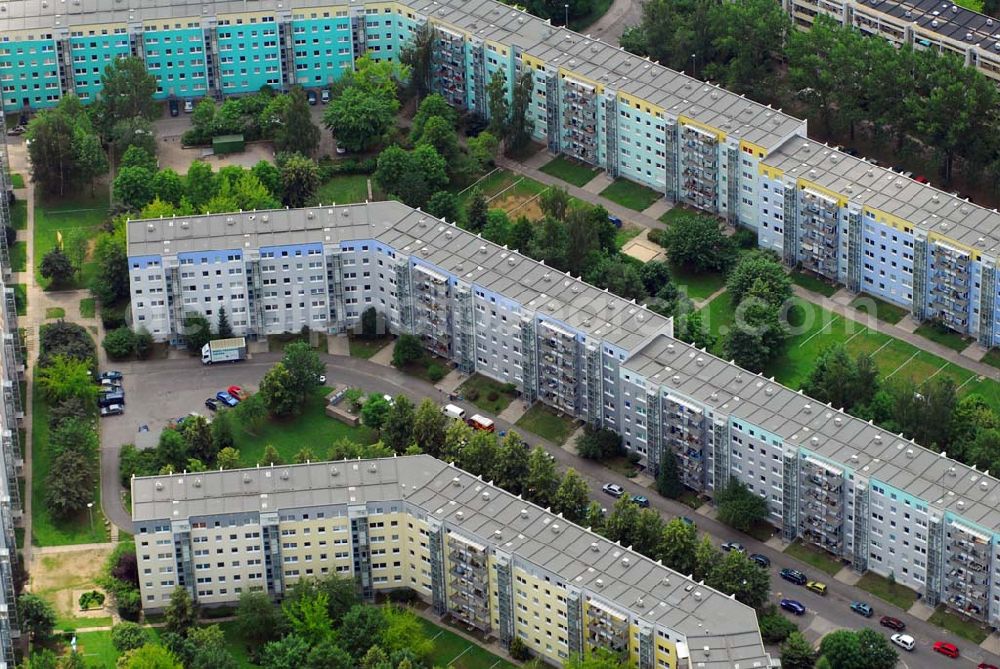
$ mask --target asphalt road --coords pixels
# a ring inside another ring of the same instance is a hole
[[[607,481],[617,483],[632,495],[643,494],[650,498],[651,506],[666,517],[689,516],[696,520],[699,531],[711,535],[718,545],[731,539],[746,545],[748,552],[762,553],[771,559],[773,602],[787,596],[805,604],[808,613],[795,619],[812,642],[834,629],[870,627],[888,635],[890,631],[878,625],[879,616],[892,615],[907,623],[907,632],[917,640],[917,649],[911,653],[900,650],[902,669],[938,669],[942,664],[967,669],[984,660],[1000,666],[1000,659],[967,641],[909,615],[859,589],[820,574],[808,566],[679,503],[666,499],[593,461],[585,460],[530,433],[521,433],[526,443],[546,448],[562,468],[573,467],[587,480],[593,498],[610,507],[614,500],[600,490]],[[126,363],[118,367],[125,375],[124,383],[128,402],[125,415],[102,420],[102,497],[105,515],[123,530],[131,531],[132,521],[118,500],[121,493],[118,483],[118,460],[121,444],[134,443],[144,448],[155,445],[159,433],[169,420],[194,411],[207,414],[203,401],[231,383],[255,389],[262,375],[281,355],[272,352],[235,365],[204,366],[195,358]],[[421,380],[365,360],[326,355],[328,381],[360,387],[366,391],[393,395],[404,394],[417,401],[427,396],[439,402],[444,399],[441,391]],[[780,579],[776,574],[784,567],[793,567],[829,585],[825,598]],[[950,660],[930,651],[931,645],[938,640],[952,641],[963,652],[960,660]],[[872,604],[876,614],[868,620],[850,611],[849,603],[858,599]],[[498,429],[507,430],[513,426],[496,418]],[[148,426],[148,432],[139,432],[142,425]]]

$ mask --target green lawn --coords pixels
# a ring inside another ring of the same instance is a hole
[[[251,662],[247,643],[240,629],[237,621],[229,621],[225,622],[217,623],[225,635],[228,641],[227,648],[236,661],[237,665],[240,669],[252,669],[258,666]]]
[[[596,169],[589,165],[563,156],[558,156],[542,167],[540,171],[567,182],[578,187],[582,187],[594,178],[602,170]]]
[[[354,175],[337,175],[319,187],[313,199],[316,203],[329,204],[344,204],[362,202],[368,200],[368,189],[367,185],[368,175],[362,174]]]
[[[843,565],[824,551],[806,544],[796,541],[787,546],[784,550],[785,553],[813,567],[822,571],[828,575],[832,576],[839,572]]]
[[[27,202],[23,200],[18,200],[10,207],[11,215],[11,225],[17,230],[23,230],[27,229]]]
[[[82,298],[79,303],[79,307],[82,318],[94,318],[96,314],[96,304],[94,298]]]
[[[111,631],[84,632],[77,634],[78,650],[83,656],[88,666],[97,669],[115,669],[119,654],[111,642]],[[240,669],[255,669],[259,666],[250,662],[249,654],[246,643],[236,621],[217,623],[223,632],[227,641],[226,647],[236,661],[236,666]],[[146,631],[152,642],[160,642],[159,629],[151,627],[145,627]],[[65,637],[62,641],[68,652],[69,642],[69,637]]]
[[[863,313],[872,315],[879,320],[894,325],[900,322],[903,318],[909,314],[908,310],[868,294],[862,293],[853,299],[850,306]]]
[[[16,311],[18,316],[26,316],[27,314],[28,302],[26,284],[22,283],[17,283],[12,286],[15,297]]]
[[[559,445],[563,444],[569,437],[575,429],[575,422],[569,417],[557,414],[553,409],[540,402],[536,402],[520,419],[516,421],[516,426],[521,428]]]
[[[522,214],[531,216],[538,212],[527,211],[521,204],[548,189],[547,185],[516,173],[498,168],[470,187],[455,192],[460,205],[466,207],[476,190],[480,191],[486,199],[490,208],[504,208],[513,219]]]
[[[803,288],[827,297],[831,297],[840,287],[814,274],[797,270],[790,273],[790,277],[793,283]]]
[[[331,445],[341,438],[346,437],[363,444],[375,442],[375,435],[366,427],[353,428],[325,415],[325,396],[331,391],[330,387],[324,386],[316,389],[304,404],[302,414],[288,420],[268,420],[253,434],[244,426],[237,424],[235,438],[236,446],[240,451],[242,464],[251,468],[260,460],[267,444],[273,445],[286,463],[291,462],[295,454],[304,447],[308,447],[321,458],[325,458]]]
[[[615,236],[615,242],[616,248],[620,249],[629,241],[639,235],[642,231],[642,229],[637,227],[624,227],[617,230]]]
[[[697,301],[706,299],[725,285],[726,278],[723,274],[713,272],[699,273],[688,270],[674,263],[670,263],[670,275],[677,288],[684,291],[690,299]]]
[[[422,617],[416,618],[424,628],[427,636],[432,639],[434,645],[430,665],[437,667],[446,667],[456,669],[515,669],[515,665],[458,635],[446,628],[435,624]]]
[[[1000,369],[1000,349],[994,348],[990,348],[981,360],[984,363]]]
[[[871,572],[867,572],[861,578],[856,585],[860,588],[883,600],[904,610],[908,610],[917,599],[917,593],[909,588],[898,583],[892,583],[888,579]]]
[[[108,215],[107,199],[105,193],[92,198],[83,195],[72,198],[63,198],[57,202],[45,202],[41,196],[36,199],[35,208],[34,243],[34,259],[36,277],[40,285],[47,289],[51,281],[41,277],[38,270],[44,256],[58,244],[58,234],[62,235],[64,243],[69,241],[69,235],[77,233],[94,236]],[[87,286],[96,268],[96,264],[92,262],[85,262],[81,276],[76,279],[75,283],[65,288],[79,288]]]
[[[618,204],[637,211],[643,211],[663,196],[651,189],[628,180],[620,178],[602,191],[600,195]]]
[[[380,350],[391,343],[393,337],[389,336],[372,340],[367,340],[352,336],[349,339],[349,350],[350,356],[365,359],[369,359]]]
[[[947,328],[943,325],[935,322],[924,322],[916,328],[915,333],[958,352],[962,351],[975,341],[970,337],[963,336]]]
[[[15,241],[11,246],[9,250],[9,255],[11,271],[16,272],[23,272],[27,270],[27,243],[24,241]]]
[[[513,400],[516,395],[512,389],[497,381],[475,373],[457,390],[466,400],[470,401],[482,410],[495,415],[501,413]]]
[[[706,218],[717,221],[721,221],[718,217],[680,204],[675,204],[672,208],[660,216],[659,220],[666,225],[669,226],[679,219],[685,218],[696,217]]]
[[[988,631],[974,621],[965,618],[949,610],[942,604],[937,608],[928,621],[976,644],[980,643],[988,637]]]
[[[478,190],[488,199],[510,186],[520,178],[518,175],[503,169],[497,169],[482,178],[473,185],[456,193],[459,203],[465,206],[472,197],[473,193]]]
[[[61,307],[46,307],[45,318],[48,319],[59,319],[65,317],[65,309]]]
[[[23,175],[19,173],[10,173],[10,181],[11,185],[14,189],[18,189],[25,188],[25,181]]]
[[[100,484],[96,482],[94,494],[93,531],[87,511],[68,519],[56,519],[49,512],[45,497],[45,483],[51,464],[51,455],[48,449],[48,435],[49,407],[42,398],[42,392],[33,392],[31,410],[32,432],[32,545],[45,546],[68,545],[86,543],[98,543],[107,541],[100,501]],[[37,378],[37,367],[34,376]]]
[[[788,311],[788,323],[791,327],[791,335],[787,341],[784,353],[774,360],[764,371],[764,376],[774,376],[777,381],[794,389],[799,388],[814,367],[816,358],[823,349],[842,341],[851,355],[866,353],[872,355],[883,377],[908,378],[918,384],[933,376],[949,376],[959,388],[959,395],[978,393],[996,410],[1000,412],[1000,383],[988,378],[979,379],[973,372],[886,334],[797,298],[793,298],[793,305]],[[721,356],[722,337],[730,328],[735,315],[727,293],[722,293],[701,310],[707,328],[720,339],[712,352]]]

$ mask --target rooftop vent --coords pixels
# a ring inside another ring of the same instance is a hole
[[[464,515],[463,511],[457,511],[455,514],[456,518],[460,520],[464,519]]]
[[[528,510],[526,508],[522,508],[524,509],[521,509],[520,514],[521,518],[527,519],[529,516]]]
[[[330,471],[330,476],[335,477],[339,476],[340,471],[339,470],[336,466],[332,466],[329,471]]]
[[[163,486],[162,482],[158,481],[155,484],[155,489],[159,491],[160,490],[162,490],[164,486]]]
[[[910,448],[909,447],[906,451],[906,455],[907,457],[912,459],[915,455],[915,453],[914,449]]]
[[[489,491],[484,491],[482,494],[482,499],[485,500],[489,500],[491,496],[490,495]]]
[[[602,588],[604,584],[604,583],[603,579],[598,578],[595,582],[595,586],[598,588]]]
[[[461,482],[460,478],[456,476],[457,477],[453,477],[452,481],[452,485],[456,487],[460,487],[461,486]]]
[[[599,544],[596,542],[591,542],[590,547],[591,551],[595,552],[599,552]]]
[[[812,410],[811,404],[807,403],[808,404],[805,404],[803,408],[803,412],[807,414],[810,414]]]
[[[551,529],[553,533],[558,534],[561,530],[561,528],[559,524],[554,523],[551,525]]]
[[[280,473],[280,478],[283,480],[288,480],[290,476],[289,471],[286,469]]]
[[[623,557],[621,560],[621,565],[624,567],[628,567],[630,564],[630,559],[627,557]]]

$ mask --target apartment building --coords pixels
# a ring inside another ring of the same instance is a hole
[[[109,9],[90,0],[61,4],[59,14],[43,0],[14,0],[0,8],[0,90],[5,111],[45,108],[69,91],[91,100],[99,87],[99,69],[125,52],[142,57],[159,83],[156,97],[194,98],[252,93],[261,87],[322,86],[333,81],[361,55],[393,60],[417,30],[433,29],[432,87],[457,107],[487,115],[485,85],[501,73],[510,87],[520,73],[531,72],[533,87],[529,110],[534,136],[552,152],[564,154],[654,189],[669,200],[700,209],[758,232],[763,247],[779,251],[786,261],[908,309],[916,320],[936,319],[987,346],[1000,345],[997,317],[996,240],[1000,214],[808,140],[805,122],[727,91],[667,69],[595,39],[574,33],[492,0],[306,5],[270,8],[239,2],[192,3],[157,0],[140,9]],[[933,45],[957,39],[978,66],[1000,52],[986,39],[992,20],[955,7],[933,8],[927,0],[902,11],[942,32]],[[895,16],[902,4],[878,0],[870,8]],[[839,13],[856,24],[869,8],[860,4]],[[800,20],[804,10],[790,3],[789,8]],[[823,10],[836,13],[835,2]]]
[[[963,60],[966,66],[975,68],[1000,85],[1000,20],[965,8],[951,2],[931,0],[782,0],[782,5],[791,17],[794,24],[801,29],[809,30],[819,14],[829,16],[845,26],[852,26],[867,36],[881,38],[898,47],[906,45],[918,50],[930,50],[953,55]]]
[[[0,289],[3,293],[4,302],[0,314],[0,401],[2,405],[0,412],[0,669],[15,668],[14,642],[20,635],[16,609],[15,572],[19,567],[14,527],[20,523],[22,510],[18,480],[22,473],[23,463],[19,440],[19,429],[24,416],[20,390],[24,369],[17,324],[17,313],[13,288],[8,287],[11,273],[5,238],[0,240]],[[10,191],[5,122],[0,113],[0,229],[10,223],[10,211],[8,195]]]
[[[336,333],[355,326],[363,309],[371,305],[384,314],[391,331],[418,334],[426,347],[464,371],[515,384],[527,401],[539,401],[585,422],[618,431],[625,447],[655,472],[667,453],[675,455],[684,484],[709,496],[735,477],[768,502],[771,521],[789,542],[799,538],[853,564],[855,569],[893,577],[935,604],[941,602],[992,625],[1000,622],[1000,531],[1000,481],[674,339],[670,320],[397,202],[370,204],[134,221],[127,226],[134,323],[148,327],[159,340],[176,340],[187,300],[198,307],[224,305],[234,314],[251,314],[247,323],[233,324],[239,335],[252,336],[300,329],[304,323]],[[323,267],[308,268],[310,256]],[[183,279],[185,266],[197,276]],[[309,312],[313,300],[324,305]]]
[[[557,665],[571,655],[603,647],[628,654],[629,664],[644,669],[725,669],[775,666],[764,648],[753,609],[442,461],[423,455],[385,459],[344,461],[132,479],[132,494],[142,601],[147,613],[164,609],[175,586],[185,587],[201,605],[232,605],[243,591],[257,590],[279,599],[300,579],[337,574],[354,579],[364,597],[401,589],[412,590],[437,612],[499,640],[506,647],[518,637],[537,655]]]

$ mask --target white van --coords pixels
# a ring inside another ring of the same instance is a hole
[[[444,405],[441,410],[443,414],[452,419],[464,420],[466,413],[464,410],[457,406],[452,404]]]

